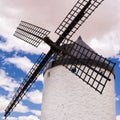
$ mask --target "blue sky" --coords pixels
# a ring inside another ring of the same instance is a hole
[[[114,71],[115,69],[115,77],[116,75],[115,81],[115,85],[116,99],[116,114],[119,115],[120,115],[120,63],[119,58],[112,58],[112,59],[116,64]]]
[[[23,41],[13,37],[13,34],[20,21],[23,20],[34,24],[52,31],[50,37],[55,41],[56,36],[54,32],[63,19],[76,2],[75,0],[60,0],[62,1],[54,0],[49,1],[47,0],[36,0],[36,3],[32,0],[13,0],[12,2],[9,0],[2,0],[0,4],[0,62],[0,104],[0,120],[3,116],[5,107],[7,106],[19,85],[40,54],[43,52],[47,53],[50,48],[43,43],[42,42],[38,48],[34,48],[34,47],[28,44]],[[110,59],[115,62],[116,62],[115,73],[116,76],[115,81],[116,105],[116,116],[117,120],[120,120],[120,62],[120,34],[119,36],[120,28],[120,13],[119,15],[120,7],[119,8],[120,0],[112,1],[114,0],[105,0],[103,3],[89,19],[73,37],[72,40],[76,40],[80,34],[84,41],[90,46],[97,52]],[[8,120],[22,120],[26,119],[33,120],[38,120],[40,119],[42,100],[43,81],[43,77],[41,74],[38,79],[32,87],[28,93],[16,108],[9,118]]]
[[[20,51],[16,53],[16,51],[9,52],[1,51],[0,49],[1,56],[0,61],[0,72],[1,76],[0,79],[5,82],[0,82],[0,100],[3,104],[0,105],[1,106],[0,111],[0,119],[2,119],[5,108],[5,107],[10,101],[10,100],[14,94],[15,91],[23,79],[30,68],[36,60],[38,56],[39,55],[32,54],[28,54]],[[40,114],[42,98],[43,82],[43,78],[44,77],[40,76],[33,86],[28,94],[22,101],[18,106],[9,119],[12,120],[16,120],[18,116],[22,116],[21,118],[19,117],[19,119],[33,119],[37,120],[40,119]],[[2,36],[0,36],[0,42],[4,42],[7,40]],[[22,67],[23,66],[25,67]]]

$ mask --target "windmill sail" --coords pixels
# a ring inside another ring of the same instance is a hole
[[[45,29],[34,25],[24,21],[21,21],[18,27],[17,26],[17,30],[15,32],[14,36],[18,37],[19,38],[32,45],[36,47],[40,46],[39,45],[43,40],[43,39],[49,35],[50,31],[49,31]]]
[[[59,35],[64,37],[65,38],[70,39],[73,35],[79,28],[88,18],[95,10],[104,0],[78,0],[77,2],[65,18],[56,30],[55,33],[57,33]],[[69,32],[65,37],[65,34],[68,30]]]
[[[109,82],[110,80],[110,75],[113,74],[113,69],[115,65],[113,62],[101,56],[96,53],[90,48],[79,38],[77,42],[74,42],[70,40],[66,40],[66,38],[61,44],[61,46],[63,50],[64,51],[59,54],[56,54],[56,59],[54,65],[61,65],[61,64],[66,67],[66,68],[72,72],[77,76],[80,78],[89,85],[101,94],[102,94],[103,91],[108,80]],[[66,52],[66,53],[64,52],[65,50]]]

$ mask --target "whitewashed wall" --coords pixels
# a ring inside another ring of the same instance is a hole
[[[43,100],[42,107],[41,120],[115,120],[115,104],[114,85],[114,76],[111,76],[112,80],[109,82],[107,84],[104,90],[102,95],[97,92],[79,78],[62,66],[57,66],[47,70],[44,76],[44,83]]]

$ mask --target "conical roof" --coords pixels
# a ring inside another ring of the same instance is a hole
[[[67,47],[66,51],[77,58],[82,59],[94,59],[94,55],[91,56],[91,54],[94,54],[92,53],[97,54],[91,47],[89,47],[82,39],[80,35],[79,38],[74,42],[69,43],[71,44],[66,44],[64,45],[63,43],[64,48],[66,46]]]
[[[79,36],[79,37],[76,41],[76,43],[90,50],[94,52],[95,51],[82,40],[81,36]]]
[[[62,63],[66,63],[66,59],[71,59],[71,60],[68,61],[70,62],[67,61],[68,64],[72,62],[72,59],[78,58],[76,59],[78,59],[78,63],[79,63],[84,60],[85,62],[85,60],[89,61],[87,60],[92,60],[93,63],[93,61],[96,62],[94,61],[98,62],[96,61],[103,62],[104,60],[104,58],[98,54],[90,47],[83,41],[81,37],[79,37],[75,42],[66,40],[66,42],[63,42],[62,46],[61,47],[67,54],[62,53],[62,55],[60,52],[59,56],[57,53],[56,57],[57,55],[56,60],[58,61],[62,59],[63,59]]]

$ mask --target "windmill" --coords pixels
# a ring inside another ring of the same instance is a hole
[[[47,30],[24,21],[21,21],[15,32],[14,36],[15,36],[23,40],[36,47],[38,47],[41,42],[43,41],[48,44],[51,48],[49,52],[44,56],[44,53],[38,58],[36,62],[28,73],[18,89],[13,98],[7,107],[5,111],[5,117],[6,119],[26,93],[35,81],[39,75],[45,68],[51,59],[52,58],[58,62],[54,62],[54,65],[58,65],[61,64],[64,66],[79,78],[86,83],[92,88],[98,92],[98,93],[102,94],[107,82],[111,80],[111,74],[113,74],[113,69],[115,65],[113,62],[99,55],[92,50],[83,45],[81,45],[76,42],[71,41],[70,39],[73,35],[79,28],[88,18],[94,11],[103,1],[104,0],[78,0],[77,2],[56,30],[55,33],[59,35],[59,36],[56,42],[53,42],[48,36],[50,32],[50,31]],[[86,77],[89,76],[89,79],[86,80],[85,77]],[[100,79],[97,79],[98,75]],[[71,65],[69,64],[71,61]],[[93,67],[93,63],[94,61],[94,65]],[[80,63],[80,65],[77,64]],[[84,78],[83,76],[84,73]],[[91,81],[92,78],[92,83]],[[104,83],[103,81],[104,78]]]

